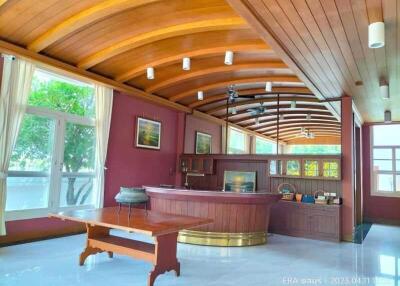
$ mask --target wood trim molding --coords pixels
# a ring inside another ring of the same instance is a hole
[[[262,70],[273,69],[289,69],[282,61],[277,61],[269,62],[247,63],[232,65],[227,66],[227,65],[218,66],[190,72],[185,73],[165,80],[153,85],[146,89],[146,92],[152,93],[157,91],[180,83],[187,80],[191,80],[205,75],[209,75],[228,72],[244,70],[254,70],[258,69]]]
[[[241,17],[234,17],[230,18],[225,18],[205,20],[185,23],[177,25],[165,27],[145,33],[140,34],[114,44],[95,53],[81,60],[77,65],[79,68],[88,69],[110,58],[122,53],[147,44],[173,37],[209,31],[213,31],[237,29],[249,29],[246,23]]]
[[[160,66],[169,65],[182,60],[183,57],[199,57],[207,55],[216,55],[223,54],[228,49],[234,52],[262,50],[266,52],[271,52],[270,48],[266,44],[259,42],[260,43],[248,44],[235,44],[217,47],[207,48],[203,48],[195,50],[175,53],[167,57],[160,58],[149,62],[144,65],[139,66],[120,74],[115,77],[116,81],[123,82],[133,78],[145,73],[146,68],[150,66],[156,68]]]
[[[161,0],[108,0],[93,6],[78,13],[58,24],[37,38],[28,45],[28,49],[35,52],[39,52],[62,38],[92,23],[126,10],[138,7],[160,1]]]

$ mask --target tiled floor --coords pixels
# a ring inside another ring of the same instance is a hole
[[[173,272],[158,276],[155,285],[160,286],[182,285],[193,286],[216,285],[220,286],[297,285],[400,285],[400,227],[373,225],[363,245],[347,243],[338,244],[276,235],[270,236],[268,245],[243,248],[223,248],[195,246],[180,244],[178,254],[181,265],[181,277],[177,278]],[[8,247],[0,248],[0,285],[18,286],[23,285],[57,286],[62,285],[131,286],[146,285],[147,274],[151,268],[150,264],[115,254],[114,259],[109,259],[105,253],[88,258],[84,267],[78,266],[78,256],[84,244],[85,239],[84,235],[68,237]]]

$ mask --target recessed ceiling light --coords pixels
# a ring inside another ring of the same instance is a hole
[[[186,71],[190,70],[191,68],[191,61],[189,57],[184,57],[182,63],[182,69]]]
[[[233,52],[231,51],[226,51],[225,56],[224,64],[225,63],[227,65],[232,65],[233,63]]]
[[[154,68],[152,67],[148,67],[147,70],[147,79],[152,80],[155,78],[154,72]]]
[[[198,90],[197,95],[198,100],[203,100],[204,99],[204,95],[203,91],[199,91]]]
[[[375,49],[376,48],[380,48],[384,46],[385,44],[385,27],[384,22],[373,22],[375,23],[371,23],[368,27],[368,44],[369,48]]]
[[[266,92],[272,92],[272,82],[266,82],[265,89]]]

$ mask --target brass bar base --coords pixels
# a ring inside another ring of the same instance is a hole
[[[242,246],[251,246],[265,244],[267,241],[267,232],[239,233],[229,233],[211,232],[197,231],[187,230],[179,231],[178,242],[191,244],[211,246],[241,247]]]

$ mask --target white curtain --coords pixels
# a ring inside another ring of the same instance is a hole
[[[5,220],[5,213],[7,181],[7,173],[12,152],[17,139],[21,123],[24,115],[31,86],[32,78],[34,71],[34,63],[9,56],[4,56],[3,73],[1,84],[0,101],[0,235],[6,235]]]
[[[96,116],[96,171],[95,190],[99,191],[98,199],[96,205],[98,207],[103,207],[104,201],[104,173],[106,169],[106,165],[105,164],[107,152],[110,126],[112,110],[113,98],[113,89],[100,85],[96,85],[95,88]]]

